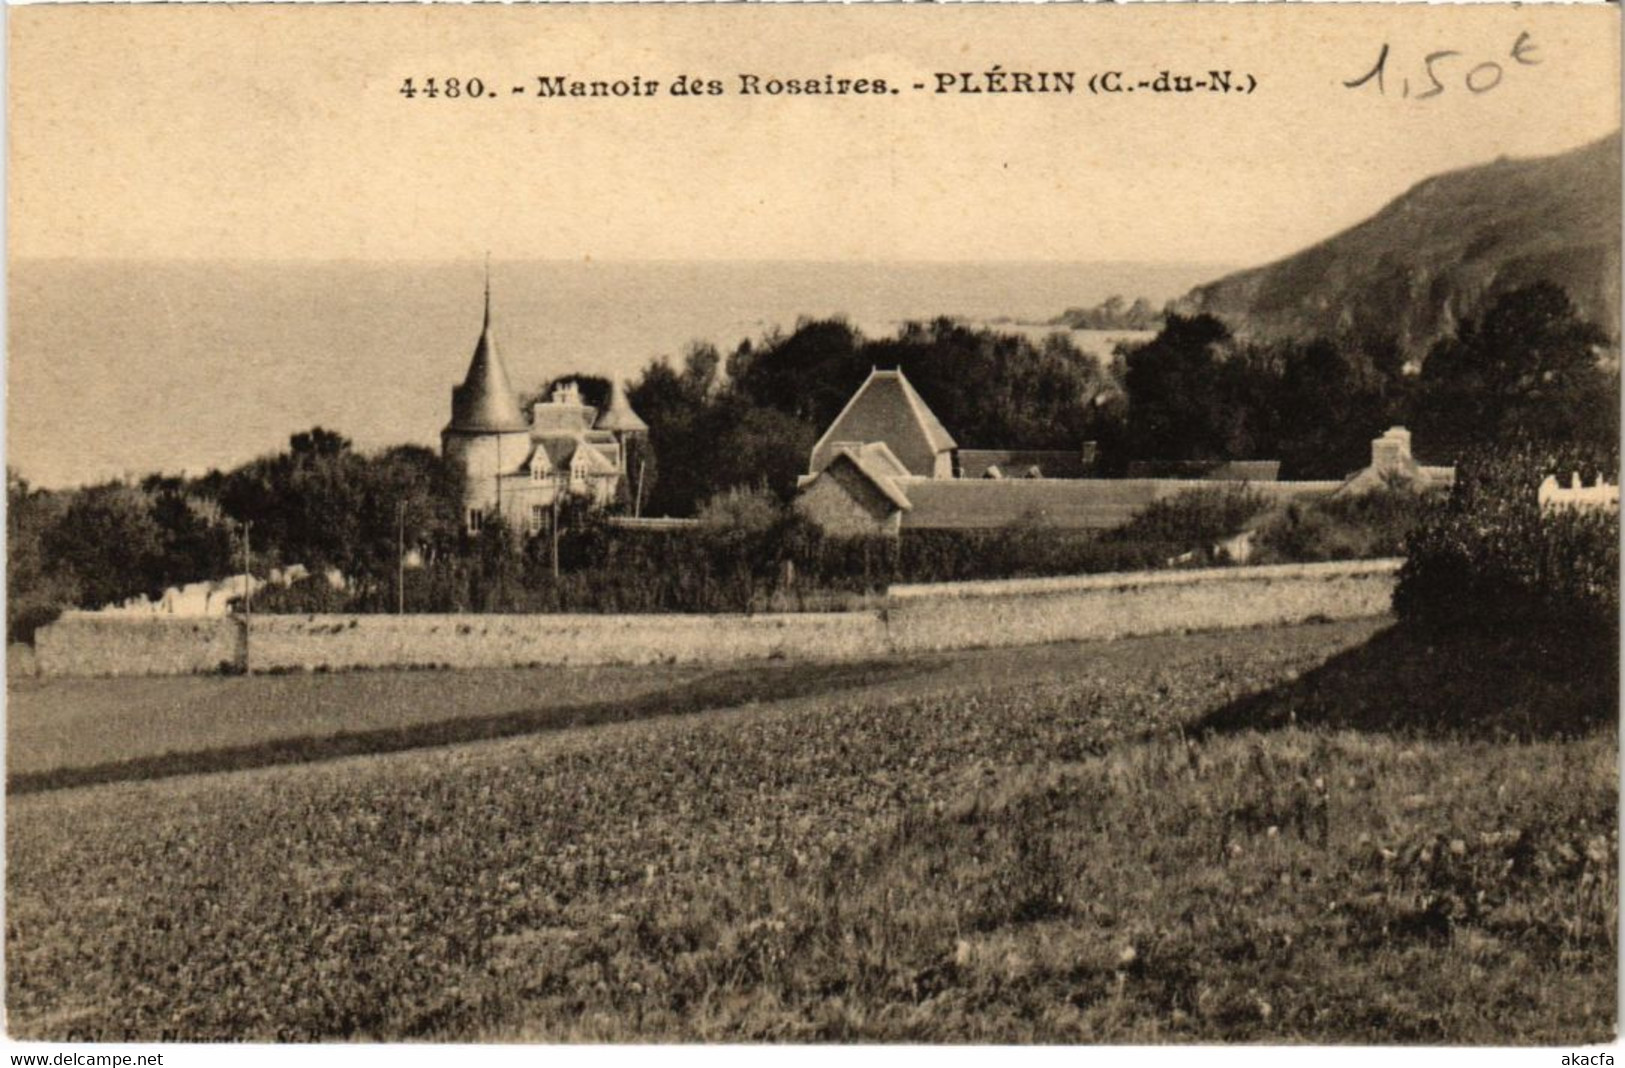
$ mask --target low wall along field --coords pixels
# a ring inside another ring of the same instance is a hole
[[[797,658],[850,659],[873,655],[885,650],[885,626],[879,612],[742,616],[657,614],[443,615],[255,616],[248,648],[252,670],[376,667],[389,665],[469,668],[539,664],[645,664]]]
[[[218,672],[224,668],[240,670],[242,662],[242,626],[234,618],[153,616],[144,618],[112,617],[90,612],[67,612],[56,622],[36,631],[35,646],[37,669],[41,675],[168,675]]]
[[[1204,630],[1302,622],[1314,619],[1353,619],[1389,612],[1399,560],[1366,561],[1106,574],[1075,577],[892,587],[889,595],[888,628],[892,649],[909,652],[1115,638],[1187,630]]]
[[[35,650],[42,675],[165,675],[220,671],[333,670],[393,667],[487,668],[544,664],[577,665],[730,662],[770,659],[858,659],[889,654],[1081,640],[1382,615],[1388,611],[1400,560],[1380,560],[892,587],[885,610],[868,612],[746,615],[329,615],[238,618],[114,617],[72,612],[38,633]]]

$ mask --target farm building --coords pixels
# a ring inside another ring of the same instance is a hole
[[[1420,488],[1448,484],[1454,469],[1422,466],[1411,456],[1409,431],[1394,427],[1373,442],[1371,465],[1341,481],[1280,482],[1278,461],[1236,461],[1202,464],[1137,463],[1127,479],[1092,478],[1094,451],[1090,442],[1075,451],[1007,450],[962,450],[900,370],[876,370],[870,375],[811,451],[809,472],[800,479],[796,508],[826,530],[840,535],[895,534],[905,530],[989,530],[1020,522],[1035,522],[1063,530],[1102,530],[1119,526],[1153,502],[1214,481],[1245,482],[1256,492],[1279,502],[1338,493],[1352,493],[1405,481]]]

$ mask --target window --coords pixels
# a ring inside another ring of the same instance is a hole
[[[469,533],[478,533],[482,527],[483,515],[480,509],[472,508],[468,512],[467,525]]]
[[[547,506],[536,504],[531,507],[530,527],[533,533],[538,532],[543,528],[547,513]]]

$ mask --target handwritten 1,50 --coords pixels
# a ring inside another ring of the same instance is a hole
[[[1411,77],[1400,73],[1400,96],[1405,99],[1424,100],[1443,95],[1449,89],[1464,88],[1475,95],[1489,92],[1501,84],[1509,67],[1540,65],[1536,45],[1528,32],[1521,32],[1505,56],[1466,56],[1458,50],[1441,50],[1428,53],[1413,71],[1419,78],[1426,76],[1425,88],[1413,94]],[[1341,83],[1348,89],[1357,89],[1374,84],[1378,95],[1386,95],[1391,49],[1385,41],[1373,67],[1357,78]]]

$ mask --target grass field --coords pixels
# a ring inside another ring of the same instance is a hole
[[[190,748],[195,759],[292,738],[305,745],[252,770],[177,776],[177,765],[123,766],[116,783],[78,788],[42,777],[8,802],[7,997],[10,1031],[18,1038],[691,1040],[1585,1042],[1614,1035],[1618,793],[1611,671],[1541,673],[1508,650],[1416,644],[1364,622],[967,654],[871,667],[861,677],[808,666],[624,680],[625,694],[598,699],[566,680],[557,703],[522,704],[538,677],[411,676],[409,682],[496,688],[499,700],[422,701],[418,724],[505,723],[493,740],[409,746],[374,742],[358,757],[320,748],[345,722],[269,706],[262,737],[239,725]],[[109,750],[62,741],[28,773],[45,776],[108,763]],[[399,676],[356,675],[337,682],[379,700]],[[158,757],[188,743],[180,718],[138,756]],[[549,711],[587,703],[600,711],[579,728]]]

